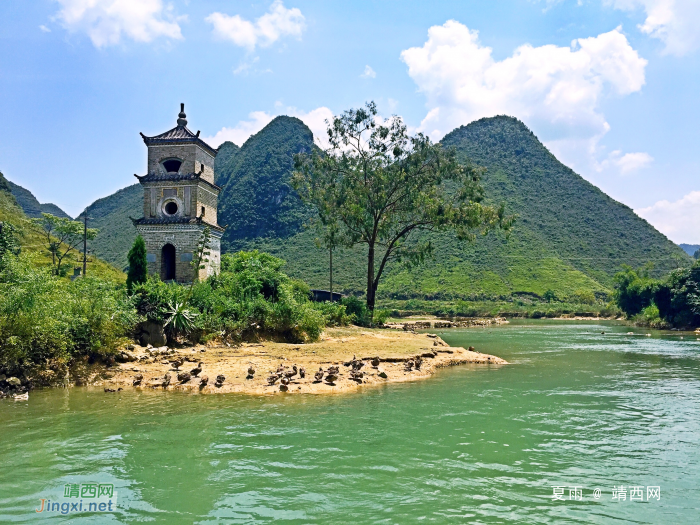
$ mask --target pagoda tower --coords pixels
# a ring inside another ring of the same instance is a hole
[[[200,131],[194,133],[188,129],[183,103],[175,128],[154,137],[141,136],[148,149],[147,175],[135,175],[144,189],[143,218],[132,220],[138,232],[146,243],[149,274],[159,275],[162,281],[192,282],[197,270],[200,280],[218,272],[220,265],[220,244],[224,229],[217,224],[218,196],[221,188],[214,183],[214,160],[218,151],[199,138]],[[209,255],[204,269],[195,269],[192,264],[197,252],[197,247],[207,226],[210,230]]]

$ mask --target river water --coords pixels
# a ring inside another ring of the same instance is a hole
[[[465,366],[442,370],[429,380],[367,389],[350,395],[246,397],[237,395],[205,396],[156,392],[105,393],[94,387],[33,391],[28,402],[0,401],[0,523],[68,522],[73,523],[425,523],[699,523],[700,507],[700,343],[693,334],[651,332],[607,322],[524,321],[497,328],[440,332],[447,342],[498,355],[514,363],[509,366]],[[42,500],[88,504],[90,497],[65,496],[65,485],[83,488],[94,484],[113,485],[115,505],[112,512],[37,511]]]

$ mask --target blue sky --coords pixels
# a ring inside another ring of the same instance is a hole
[[[138,133],[157,134],[174,126],[180,102],[185,102],[190,126],[216,145],[223,140],[243,141],[279,113],[299,116],[317,133],[323,130],[323,118],[374,99],[384,114],[401,114],[412,130],[426,132],[436,140],[454,128],[480,117],[506,113],[521,118],[562,161],[619,201],[629,205],[676,242],[700,243],[700,161],[697,157],[700,72],[700,3],[696,0],[645,0],[361,1],[349,2],[194,0],[8,0],[0,4],[0,114],[4,122],[0,144],[0,169],[9,179],[30,189],[41,202],[54,202],[74,216],[94,200],[135,182],[133,173],[144,173],[146,152]]]

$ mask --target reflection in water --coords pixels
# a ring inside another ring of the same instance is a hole
[[[205,396],[144,391],[107,394],[98,389],[32,391],[29,403],[0,401],[0,522],[36,522],[39,499],[62,496],[65,483],[114,483],[118,496],[118,512],[99,516],[99,523],[144,521],[187,523],[295,521],[318,523],[452,521],[552,523],[695,523],[700,499],[696,490],[700,484],[700,402],[699,341],[676,334],[626,335],[630,328],[609,323],[528,322],[498,328],[443,332],[446,341],[499,355],[514,363],[506,367],[467,366],[444,370],[428,381],[369,389],[357,394],[328,397],[299,396],[247,397],[235,395]],[[612,501],[613,486],[661,486],[661,501]],[[71,523],[95,522],[94,514],[70,515]],[[582,501],[569,501],[569,487],[582,487]],[[553,486],[565,487],[565,501],[552,501]],[[57,516],[41,515],[41,520],[67,520]],[[601,488],[601,499],[593,499],[593,489]]]

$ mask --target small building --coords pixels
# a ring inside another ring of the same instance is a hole
[[[220,244],[224,229],[217,224],[217,211],[220,188],[214,183],[214,160],[218,151],[199,138],[199,131],[193,133],[188,127],[182,103],[176,127],[160,135],[149,137],[141,135],[148,149],[147,175],[135,175],[144,189],[143,218],[132,219],[139,235],[143,237],[146,245],[149,274],[159,275],[163,281],[191,282],[195,276],[195,269],[192,264],[205,228],[210,229],[209,256],[204,269],[197,270],[201,279],[218,272],[220,267]]]

